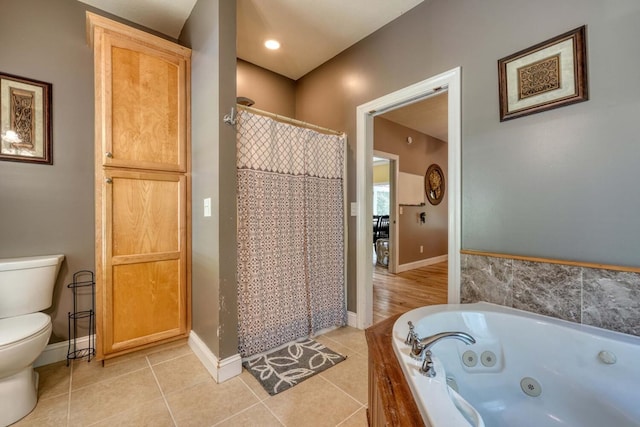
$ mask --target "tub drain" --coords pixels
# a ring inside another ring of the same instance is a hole
[[[540,383],[534,379],[530,377],[525,377],[520,381],[520,385],[524,393],[532,397],[539,397],[542,391]]]

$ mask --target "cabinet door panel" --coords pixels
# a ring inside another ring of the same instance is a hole
[[[181,331],[181,299],[180,279],[181,273],[179,260],[169,260],[153,262],[119,265],[113,266],[112,307],[113,320],[112,325],[113,332],[112,343],[113,348],[124,347],[137,341],[161,338],[165,335],[178,335]]]
[[[167,181],[155,179],[142,179],[127,177],[114,177],[111,184],[113,205],[126,208],[112,210],[113,256],[144,254],[174,251],[179,252],[181,222],[180,213],[180,204],[181,189],[178,181]]]
[[[186,123],[186,100],[185,85],[187,69],[187,63],[184,58],[167,54],[161,50],[145,45],[105,32],[101,52],[104,57],[104,67],[100,82],[104,87],[105,96],[102,113],[104,165],[148,169],[186,171],[186,155],[185,142],[187,134]]]
[[[103,190],[104,221],[105,225],[103,235],[105,258],[103,273],[104,292],[102,293],[104,318],[102,335],[104,355],[110,354],[186,333],[187,298],[186,251],[186,177],[177,173],[141,172],[117,170],[105,170]]]

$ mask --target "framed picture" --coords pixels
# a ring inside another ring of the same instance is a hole
[[[51,121],[51,84],[2,73],[0,73],[0,160],[52,164]]]
[[[424,178],[425,193],[430,204],[437,205],[441,202],[444,197],[445,191],[445,176],[439,165],[435,164],[431,164],[428,168]]]
[[[578,28],[501,59],[498,61],[500,112],[500,121],[507,120],[571,104],[588,100],[586,45],[586,25]]]

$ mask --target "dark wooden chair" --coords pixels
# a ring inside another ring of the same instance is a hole
[[[378,234],[377,238],[389,238],[389,217],[388,215],[384,215],[379,218]]]
[[[373,242],[374,246],[376,242],[379,237],[380,225],[380,220],[381,216],[379,215],[373,215]]]

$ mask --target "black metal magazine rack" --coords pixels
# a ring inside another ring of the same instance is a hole
[[[73,296],[73,312],[68,312],[68,324],[69,342],[67,356],[67,367],[70,360],[87,357],[89,362],[96,355],[95,336],[95,281],[94,272],[87,270],[81,270],[73,274],[73,282],[66,286],[72,290]],[[88,333],[88,338],[87,345],[78,349],[78,329],[85,329]],[[90,297],[90,303],[86,302]]]

